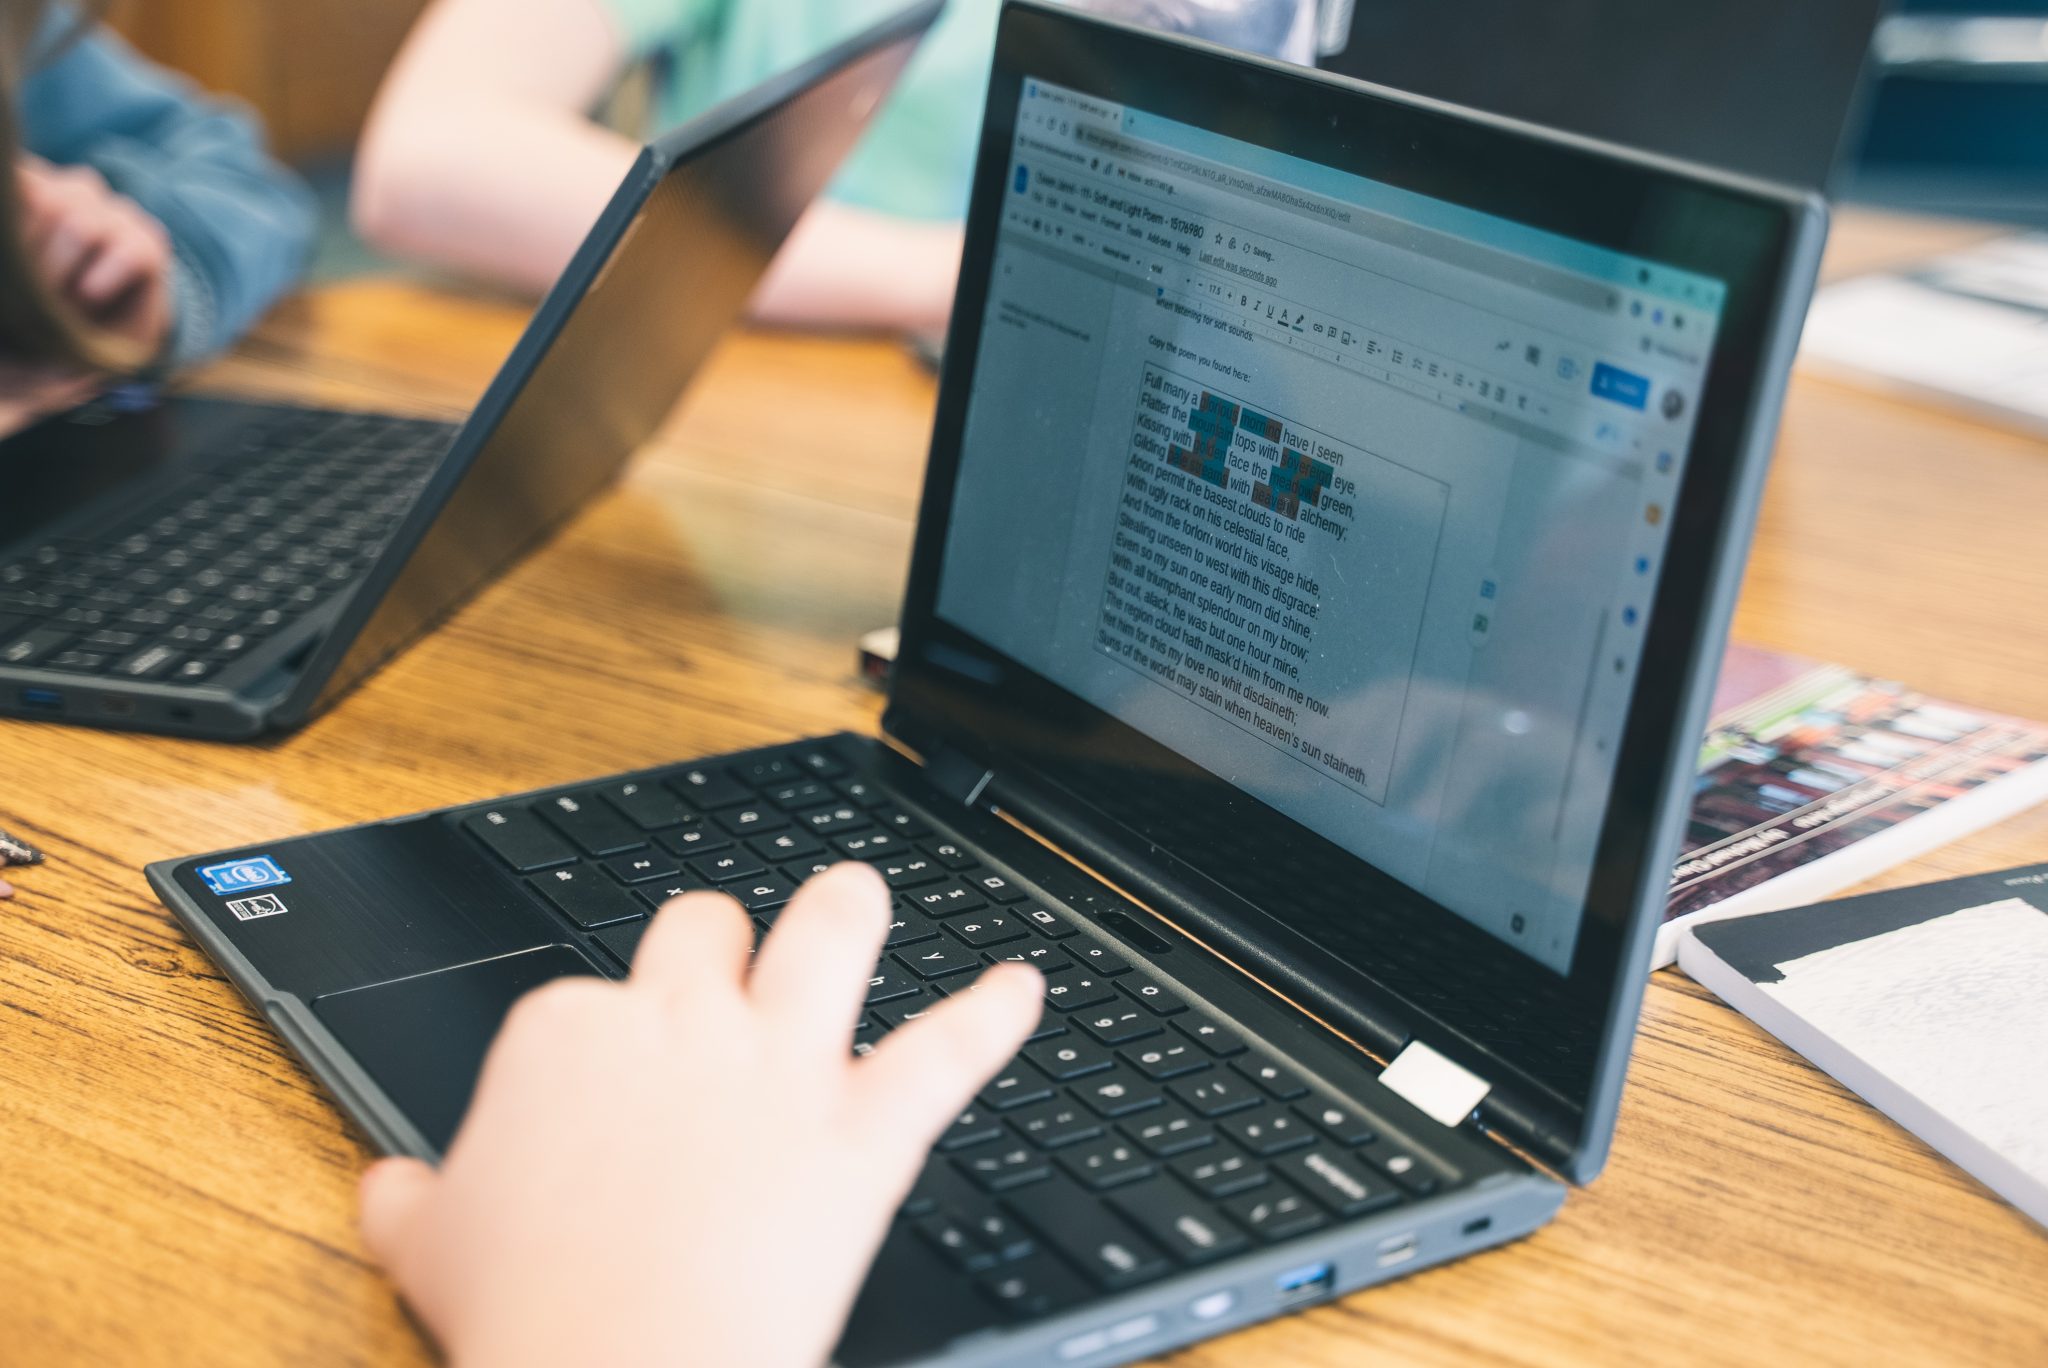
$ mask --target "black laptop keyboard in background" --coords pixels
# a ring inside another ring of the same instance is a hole
[[[451,431],[446,424],[371,414],[282,409],[274,420],[239,429],[237,454],[162,491],[147,507],[91,536],[26,544],[0,557],[0,664],[111,678],[201,683],[324,605],[363,575],[445,451]]]
[[[463,827],[625,969],[655,909],[678,893],[714,887],[735,897],[765,933],[806,876],[846,858],[870,862],[894,891],[895,916],[852,1044],[861,1054],[1002,959],[1033,962],[1046,977],[1046,1009],[1034,1038],[945,1133],[900,1215],[893,1237],[925,1240],[1012,1314],[1031,1317],[1431,1193],[1441,1182],[1429,1160],[1392,1142],[1350,1102],[1315,1090],[1285,1061],[1233,1025],[1196,1008],[1144,964],[1141,952],[1096,936],[1066,907],[1040,896],[956,834],[931,827],[885,790],[855,775],[829,744],[816,742],[485,807],[459,818]]]

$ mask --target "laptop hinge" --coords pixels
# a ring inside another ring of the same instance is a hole
[[[1463,1124],[1492,1089],[1488,1081],[1418,1040],[1411,1040],[1382,1072],[1379,1082],[1447,1128]]]
[[[940,792],[966,806],[976,806],[994,777],[994,771],[956,750],[943,745],[925,752],[924,767],[926,777]]]

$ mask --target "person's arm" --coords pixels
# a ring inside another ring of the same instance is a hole
[[[536,295],[546,289],[565,266],[638,153],[638,144],[593,122],[587,114],[629,57],[628,44],[603,0],[435,0],[413,31],[380,92],[358,153],[352,213],[359,233],[384,251],[450,268]],[[773,322],[923,328],[944,326],[962,244],[959,225],[916,222],[824,201],[812,207],[778,257],[754,302],[754,316]],[[688,4],[678,3],[678,30]]]
[[[169,332],[161,362],[176,366],[202,359],[228,346],[299,276],[313,236],[314,210],[305,186],[268,156],[254,120],[229,104],[203,97],[185,81],[141,59],[118,38],[97,27],[81,35],[27,77],[21,92],[21,121],[30,153],[59,166],[88,167],[162,226],[171,246]],[[44,39],[61,34],[74,20],[61,10],[45,30]]]
[[[826,199],[815,203],[797,225],[752,300],[752,315],[765,322],[836,327],[881,327],[934,332],[947,325],[964,242],[963,226],[958,222],[928,222],[898,218]]]
[[[380,90],[357,152],[351,212],[358,232],[379,249],[537,294],[545,290],[565,266],[639,152],[636,143],[593,122],[587,112],[614,78],[628,54],[600,0],[435,0],[421,16]]]
[[[626,984],[579,977],[548,985],[516,1004],[485,1062],[474,1099],[439,1170],[413,1159],[384,1160],[367,1171],[362,1186],[362,1235],[456,1368],[521,1368],[583,1363],[632,1368],[693,1364],[812,1368],[825,1363],[889,1224],[939,1135],[1022,1044],[1040,1017],[1043,981],[1033,968],[1002,964],[857,1060],[850,1041],[889,924],[889,891],[871,868],[846,863],[807,882],[749,964],[753,924],[732,899],[698,892],[668,903],[643,937]]]

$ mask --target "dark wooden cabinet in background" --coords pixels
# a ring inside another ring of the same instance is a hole
[[[234,94],[253,106],[267,123],[276,150],[293,161],[343,153],[353,144],[383,73],[426,0],[131,0],[111,7],[109,21],[150,57],[186,73],[207,88]]]

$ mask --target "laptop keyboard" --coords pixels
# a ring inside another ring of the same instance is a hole
[[[0,664],[120,679],[203,683],[310,614],[319,612],[363,575],[445,451],[450,431],[445,424],[370,414],[284,409],[237,431],[238,455],[159,491],[147,507],[89,536],[31,544],[0,558]]]
[[[894,916],[851,1046],[860,1055],[1001,960],[1029,961],[1046,976],[1046,1008],[1031,1041],[945,1132],[899,1215],[892,1237],[922,1239],[1012,1315],[1029,1318],[1429,1194],[1442,1182],[1430,1160],[1397,1144],[1348,1100],[1314,1089],[1282,1055],[1188,1000],[1145,962],[1144,952],[1097,936],[1066,906],[1042,896],[958,834],[935,827],[850,767],[829,743],[814,742],[491,806],[465,815],[460,823],[557,913],[626,968],[654,910],[673,895],[711,887],[736,897],[766,934],[803,879],[839,860],[870,862],[893,890]]]

